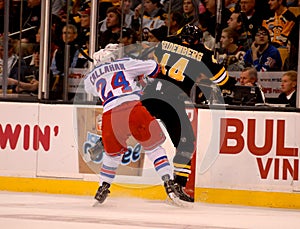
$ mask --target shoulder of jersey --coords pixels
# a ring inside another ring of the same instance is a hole
[[[127,61],[133,59],[129,57],[124,57],[122,58],[117,59],[113,62]]]

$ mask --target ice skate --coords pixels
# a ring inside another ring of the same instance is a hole
[[[187,194],[186,194],[181,185],[180,185],[176,183],[174,185],[176,190],[179,195],[180,200],[181,200],[192,203],[194,202],[194,198],[191,197]]]
[[[164,185],[165,190],[168,196],[167,204],[168,203],[172,205],[183,207],[185,207],[186,204],[180,199],[180,195],[177,190],[175,186],[174,180],[171,180],[169,176],[167,175],[163,177]]]
[[[94,198],[98,201],[92,206],[97,206],[98,204],[102,204],[106,199],[108,195],[110,192],[109,190],[110,184],[109,184],[105,182],[103,182],[102,186],[99,187],[96,194]]]
[[[190,197],[184,190],[184,186],[185,187],[187,182],[187,178],[182,176],[177,176],[179,175],[174,174],[174,179],[175,187],[179,195],[179,198],[184,201],[192,203],[194,202],[194,198]]]

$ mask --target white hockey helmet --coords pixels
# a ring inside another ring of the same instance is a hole
[[[113,44],[109,43],[111,44],[107,44],[105,48],[98,51],[93,54],[93,58],[96,65],[97,64],[102,63],[109,62],[113,61],[118,58],[119,52],[119,44]]]

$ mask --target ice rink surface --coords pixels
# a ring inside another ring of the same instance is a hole
[[[108,198],[104,204],[96,207],[92,207],[95,201],[91,196],[80,196],[60,195],[29,193],[0,192],[0,229],[7,229],[92,229],[96,228],[113,229],[151,229],[155,228],[168,229],[226,229],[230,228],[235,229],[247,228],[260,229],[295,229],[300,228],[300,210],[252,207],[248,207],[231,205],[221,205],[201,203],[195,203],[190,207],[182,208],[169,205],[162,201],[157,201],[141,199]]]

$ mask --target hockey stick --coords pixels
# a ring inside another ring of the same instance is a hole
[[[93,59],[85,53],[82,47],[80,47],[77,43],[75,46],[79,52],[81,54],[89,61],[93,63]]]
[[[217,0],[216,5],[217,5],[216,16],[216,20],[215,37],[216,38],[215,40],[214,55],[215,59],[218,59],[219,53],[218,54],[220,47],[220,41],[217,41],[218,38],[219,40],[221,26],[222,16],[222,14],[223,0]]]

